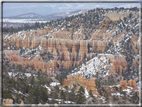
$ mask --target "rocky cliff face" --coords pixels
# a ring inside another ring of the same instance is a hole
[[[15,44],[16,48],[18,49],[22,47],[22,48],[26,49],[30,47],[31,49],[36,51],[36,48],[40,46],[41,47],[45,50],[49,50],[53,55],[54,56],[54,60],[55,62],[60,61],[62,62],[59,67],[59,69],[62,64],[66,69],[68,69],[72,66],[76,65],[76,61],[78,61],[78,63],[84,59],[85,57],[92,58],[92,53],[94,50],[101,51],[99,50],[104,51],[107,45],[107,42],[100,41],[96,41],[82,40],[81,41],[77,40],[57,39],[55,39],[51,38],[47,39],[44,37],[40,36],[36,37],[37,36],[34,36],[30,37],[26,37],[23,39],[25,40],[16,38],[12,39],[12,42],[10,42],[8,47],[9,47]],[[28,50],[27,52],[23,52],[22,54],[27,54]],[[56,66],[52,67],[55,71]],[[28,53],[30,54],[34,51],[32,51]],[[36,65],[38,64],[34,64],[34,68]],[[22,58],[23,57],[17,56],[20,58]],[[33,55],[34,56],[29,59],[31,59],[35,56]],[[58,64],[53,64],[56,65]],[[22,60],[24,59],[20,59]],[[32,65],[31,63],[30,65]],[[91,48],[93,49],[90,49]],[[14,54],[14,51],[13,52]]]

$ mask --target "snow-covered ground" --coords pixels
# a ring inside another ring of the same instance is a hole
[[[31,75],[31,73],[27,73],[17,72],[16,73],[12,72],[8,72],[8,75],[11,76],[15,77],[15,76],[19,74],[22,75],[24,74],[28,77],[32,76]],[[33,74],[33,76],[37,76],[38,75]]]
[[[51,82],[50,85],[51,86],[53,87],[57,85],[60,85],[60,83],[56,82]]]
[[[63,99],[53,99],[57,101],[58,101],[59,104],[62,104],[63,103]],[[64,101],[64,103],[69,104],[74,104],[76,102],[68,101]],[[47,99],[51,101],[52,99],[53,98],[49,98]]]
[[[88,98],[89,96],[89,94],[86,88],[85,89],[85,97]]]
[[[125,95],[121,94],[119,92],[117,93],[111,93],[112,97],[113,95],[118,96],[123,96]]]
[[[37,22],[42,23],[46,23],[48,21],[42,21],[38,19],[7,19],[9,18],[5,19],[7,18],[3,19],[3,22],[7,22],[16,23],[35,23]]]
[[[106,69],[106,66],[111,66],[113,65],[109,63],[109,59],[107,57],[100,54],[101,57],[99,58],[98,56],[93,58],[90,60],[86,62],[86,65],[82,64],[80,70],[76,72],[75,72],[77,68],[74,69],[70,75],[74,76],[75,75],[80,73],[84,77],[90,78],[90,76],[95,75],[96,75],[97,72],[104,74],[102,76],[104,77],[109,75],[109,70]]]

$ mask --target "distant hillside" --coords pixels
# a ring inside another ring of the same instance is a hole
[[[67,17],[73,15],[81,14],[84,10],[75,10],[77,11],[69,12],[59,13],[48,15],[43,16],[35,13],[29,13],[16,16],[12,17],[4,17],[3,20],[4,24],[5,22],[9,22],[14,23],[14,22],[19,23],[31,23],[40,22],[44,22],[44,23],[48,21],[54,20],[55,22],[55,20]]]

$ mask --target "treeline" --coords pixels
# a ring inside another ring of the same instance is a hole
[[[43,26],[46,26],[48,22],[46,23],[42,23],[36,22],[35,24],[30,26],[28,23],[21,26],[22,27],[15,28],[11,26],[12,27],[5,27],[1,30],[3,30],[3,33],[11,33],[9,34],[17,33],[19,31],[30,31],[30,29],[34,29],[35,30],[39,28],[40,29],[45,27]]]

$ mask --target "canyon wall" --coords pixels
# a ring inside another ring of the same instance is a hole
[[[94,41],[86,40],[78,40],[62,39],[52,38],[46,39],[46,37],[40,36],[34,37],[36,36],[29,36],[31,37],[26,36],[24,39],[20,38],[14,38],[10,40],[12,41],[8,43],[4,46],[10,47],[12,45],[16,45],[17,49],[19,49],[21,47],[26,48],[24,49],[31,47],[31,49],[33,49],[39,46],[39,45],[43,47],[45,49],[50,50],[50,53],[54,53],[56,57],[57,53],[59,57],[60,54],[66,62],[66,60],[69,61],[73,60],[75,61],[77,60],[77,56],[79,53],[79,60],[81,60],[90,53],[96,50],[96,51],[100,51],[104,52],[107,46],[108,46],[108,42],[106,41],[102,41],[92,40]],[[62,55],[59,53],[62,52]],[[58,59],[56,58],[55,58],[56,60]]]
[[[47,62],[45,62],[42,58],[39,53],[38,53],[34,55],[30,58],[25,58],[21,56],[20,55],[20,49],[19,51],[9,50],[5,50],[4,52],[6,56],[11,62],[11,63],[20,64],[24,66],[28,66],[27,65],[34,67],[38,72],[40,70],[44,72],[46,71],[48,72],[52,70],[55,71],[60,70],[62,66],[66,69],[68,69],[73,66],[73,67],[77,67],[83,58],[84,56],[82,55],[85,55],[90,58],[94,57],[92,53],[87,53],[87,49],[83,48],[84,45],[82,46],[81,51],[79,49],[79,55],[76,48],[80,49],[79,48],[79,44],[77,44],[75,48],[73,44],[72,48],[73,46],[72,51],[67,48],[67,45],[70,44],[70,41],[68,44],[66,43],[62,46],[61,44],[61,49],[56,48],[56,45],[52,45],[50,47],[50,51],[53,52],[54,60]],[[122,74],[122,71],[124,74],[127,68],[127,63],[125,57],[125,56],[114,55],[108,54],[99,54],[98,57],[104,56],[107,57],[110,62],[111,66],[106,66],[106,68],[114,72],[118,72],[118,73]],[[137,59],[136,61],[134,60],[133,68],[135,68],[137,63],[136,64]],[[80,57],[82,57],[78,59],[80,60],[77,60],[79,56]],[[59,50],[62,50],[62,52],[59,52]],[[54,43],[56,44],[56,42]],[[52,50],[54,51],[51,51]]]
[[[69,69],[71,66],[75,66],[74,67],[79,65],[79,61],[60,61],[52,60],[54,61],[45,62],[40,55],[41,54],[36,54],[33,58],[29,59],[27,58],[21,57],[19,52],[21,51],[14,51],[12,50],[8,51],[10,50],[5,50],[4,53],[8,59],[9,59],[11,64],[15,63],[16,64],[21,64],[23,66],[27,66],[27,65],[32,67],[38,71],[42,70],[40,71],[45,72],[45,71],[48,72],[53,71],[51,70],[55,71],[61,68],[62,65],[65,69]]]

